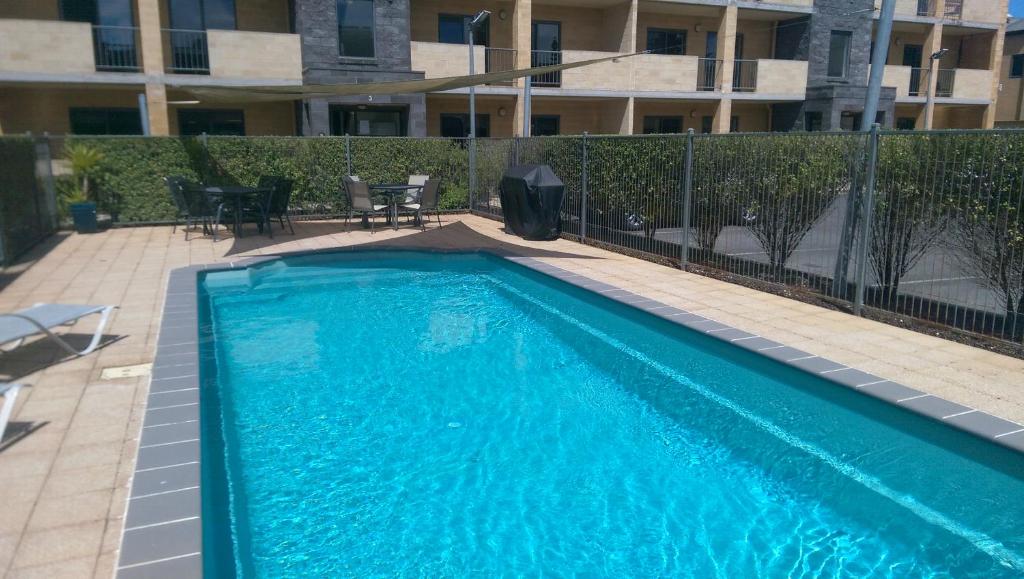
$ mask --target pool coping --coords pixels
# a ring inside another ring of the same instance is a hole
[[[116,577],[120,579],[147,578],[202,578],[202,534],[200,412],[199,275],[205,273],[242,269],[289,257],[320,254],[395,251],[454,254],[481,253],[493,255],[719,340],[942,423],[1014,451],[1024,453],[1024,426],[783,344],[561,268],[502,247],[426,248],[384,244],[368,248],[359,246],[308,250],[244,258],[233,262],[188,266],[170,271],[151,378],[124,524]]]

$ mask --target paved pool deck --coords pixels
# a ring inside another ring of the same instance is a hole
[[[442,229],[378,229],[375,234],[332,221],[297,223],[295,236],[228,238],[218,243],[199,237],[186,242],[182,231],[164,227],[119,229],[93,235],[61,235],[32,253],[33,263],[0,277],[0,311],[11,311],[40,301],[115,304],[119,306],[106,333],[114,340],[88,357],[69,359],[47,342],[32,342],[0,359],[0,379],[15,379],[24,385],[0,457],[0,569],[6,577],[111,577],[115,570],[149,382],[148,376],[102,377],[104,369],[150,364],[154,358],[166,283],[170,270],[190,265],[228,262],[252,256],[337,247],[380,244],[451,249],[484,247],[501,248],[708,318],[922,391],[1024,424],[1024,361],[635,259],[569,241],[529,242],[503,234],[500,223],[479,217],[453,216]],[[93,328],[91,319],[71,331],[84,334]]]

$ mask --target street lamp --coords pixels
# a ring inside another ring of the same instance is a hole
[[[469,49],[469,73],[472,77],[475,73],[474,50],[474,31],[487,20],[491,13],[489,10],[482,10],[470,21],[466,25],[468,33]],[[476,137],[475,102],[475,84],[470,86],[470,135],[471,140]]]
[[[932,110],[934,103],[934,94],[938,87],[938,70],[933,64],[940,60],[949,52],[949,49],[943,48],[930,55],[929,71],[935,70],[936,76],[934,84],[929,78],[929,85],[927,93],[925,115],[925,129],[928,130],[932,129],[933,119],[933,114],[928,112]]]

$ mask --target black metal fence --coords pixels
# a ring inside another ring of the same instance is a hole
[[[56,198],[46,142],[24,137],[5,137],[0,140],[0,191],[0,265],[9,265],[34,245],[54,232],[57,226],[57,213]]]
[[[567,185],[562,228],[567,234],[615,248],[718,269],[735,276],[817,292],[850,302],[856,310],[868,306],[1018,343],[1024,341],[1024,131],[889,132],[877,130],[871,133],[838,133],[548,137],[477,140],[473,209],[492,215],[502,214],[498,192],[501,175],[508,166],[523,163],[548,163]]]

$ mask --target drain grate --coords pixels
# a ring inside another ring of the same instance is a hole
[[[151,373],[152,363],[146,363],[131,366],[113,367],[104,368],[101,373],[101,379],[106,380],[147,376]]]

